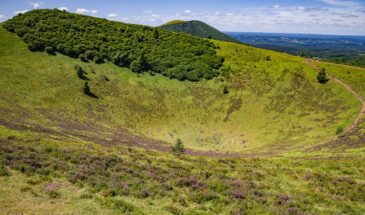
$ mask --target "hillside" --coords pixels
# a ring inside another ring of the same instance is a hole
[[[240,43],[239,41],[227,35],[222,32],[203,22],[194,20],[192,21],[182,21],[178,20],[176,21],[171,21],[161,26],[161,28],[162,28],[175,32],[181,32],[190,34],[195,36],[212,39],[236,43]]]
[[[136,72],[126,65],[119,65],[104,56],[104,63],[81,59],[61,52],[31,51],[24,38],[34,34],[48,42],[47,31],[30,29],[21,37],[0,25],[0,192],[7,195],[0,195],[0,211],[11,214],[31,213],[92,214],[259,214],[364,214],[365,172],[364,166],[365,132],[364,119],[351,128],[361,108],[361,102],[352,92],[333,78],[324,85],[317,82],[318,71],[324,67],[328,74],[341,80],[361,96],[365,97],[365,69],[318,62],[290,55],[222,41],[197,39],[192,36],[161,31],[166,40],[173,36],[186,38],[182,45],[197,44],[200,48],[212,50],[208,57],[224,60],[213,78],[202,78],[195,82],[168,77],[162,73],[146,71]],[[36,15],[41,24],[59,12],[52,10],[37,10],[19,16],[7,22],[22,26],[28,18]],[[66,22],[73,23],[85,19],[107,25],[119,25],[119,23],[69,13]],[[187,151],[179,157],[170,153],[170,147],[180,138]],[[138,26],[128,37],[117,36],[114,41],[137,37],[144,27]],[[162,61],[171,48],[166,45],[157,50]],[[69,31],[68,26],[53,19],[53,27],[62,26],[61,33]],[[88,41],[86,34],[76,34],[75,38],[66,41]],[[345,134],[336,135],[339,127],[351,129]],[[113,52],[130,53],[118,46]],[[102,50],[103,44],[96,43],[95,50]],[[85,90],[85,82],[89,85],[90,96]]]

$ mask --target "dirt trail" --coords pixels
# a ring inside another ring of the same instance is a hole
[[[348,84],[344,82],[336,77],[329,75],[328,74],[328,78],[343,86],[346,90],[352,93],[354,97],[356,97],[361,103],[361,108],[356,118],[353,122],[344,132],[347,133],[354,129],[360,122],[361,119],[365,113],[365,99],[359,94]],[[313,59],[305,59],[305,63],[311,67],[316,69],[320,69],[320,68]],[[353,68],[357,68],[359,67],[355,67]]]
[[[361,102],[361,106],[362,106],[360,111],[353,123],[345,130],[345,134],[346,133],[350,131],[356,127],[360,122],[361,119],[365,113],[365,101],[363,97],[354,90],[353,90],[351,86],[345,83],[339,79],[335,77],[331,76],[329,76],[330,79],[336,82],[344,87],[350,92]]]

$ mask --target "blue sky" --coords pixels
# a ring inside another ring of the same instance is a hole
[[[160,25],[168,21],[176,19],[189,20],[201,20],[223,31],[260,32],[295,33],[331,34],[352,35],[365,35],[365,0],[265,0],[248,1],[244,0],[183,0],[179,1],[167,0],[105,0],[101,1],[91,0],[34,0],[0,0],[0,22],[12,17],[17,13],[42,8],[56,8],[65,9],[70,12],[106,18],[123,22],[143,24],[154,26]]]

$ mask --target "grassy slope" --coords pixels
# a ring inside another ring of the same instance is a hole
[[[33,127],[40,126],[61,131],[70,130],[76,133],[95,132],[102,136],[108,136],[108,131],[95,129],[96,125],[105,126],[113,132],[122,127],[127,127],[133,132],[171,142],[181,136],[187,146],[203,149],[221,149],[242,150],[242,144],[231,144],[230,139],[241,140],[242,129],[248,142],[244,151],[271,150],[275,147],[294,149],[306,143],[316,144],[332,135],[339,124],[348,125],[358,110],[358,103],[351,95],[332,82],[325,86],[317,85],[315,79],[316,71],[303,63],[303,59],[273,52],[225,43],[217,42],[221,47],[220,53],[226,57],[226,64],[231,66],[234,73],[225,83],[218,80],[199,83],[180,82],[157,76],[143,75],[139,76],[110,64],[97,65],[87,64],[61,55],[49,56],[43,53],[31,53],[17,37],[0,29],[0,88],[0,121],[6,125],[23,124]],[[250,159],[221,159],[184,156],[178,159],[169,154],[115,146],[110,147],[83,141],[71,136],[28,131],[15,131],[0,125],[0,175],[4,174],[4,168],[10,169],[11,176],[0,176],[0,191],[6,195],[0,195],[0,211],[12,213],[56,213],[111,214],[128,212],[135,214],[226,214],[242,212],[249,214],[333,214],[337,213],[358,214],[365,213],[364,203],[365,171],[363,164],[364,156],[364,142],[360,142],[350,148],[345,144],[335,147],[331,145],[320,150],[311,148],[287,153],[285,157]],[[75,64],[82,65],[90,74],[92,89],[101,99],[94,100],[82,95],[83,82],[77,79],[74,69]],[[340,66],[328,66],[327,71],[343,75],[341,71],[351,71],[347,80],[360,90],[361,84],[355,77],[362,77],[361,71]],[[238,111],[234,111],[227,122],[223,121],[230,106],[237,99],[242,99],[242,106]],[[223,146],[215,144],[209,139],[200,144],[196,137],[207,138],[219,134]],[[101,168],[104,160],[110,157],[123,159],[106,168]],[[50,184],[61,184],[59,191],[49,192],[46,187]],[[75,182],[72,178],[79,172],[85,173],[86,179]],[[229,95],[224,96],[222,92],[224,84],[230,87]],[[329,115],[331,121],[311,120]],[[102,81],[101,74],[107,75],[112,81],[108,82]],[[303,73],[293,74],[300,65],[304,68]],[[126,182],[129,187],[129,194],[123,192]],[[289,138],[291,144],[297,145],[286,146],[285,138]],[[345,112],[338,119],[334,118],[341,110]],[[146,188],[150,197],[141,196]],[[281,75],[284,68],[290,69],[286,75]],[[272,57],[271,61],[264,60],[268,54]],[[190,181],[199,181],[197,188]],[[302,128],[313,127],[309,132]],[[235,198],[243,194],[243,199]],[[292,128],[299,123],[301,127]],[[56,116],[66,119],[61,121]]]
[[[108,63],[100,65],[82,62],[62,55],[50,56],[44,53],[33,53],[28,51],[24,43],[14,34],[9,33],[0,27],[0,51],[1,89],[0,93],[2,113],[0,119],[5,122],[23,124],[33,127],[41,126],[61,131],[69,130],[81,133],[89,131],[113,140],[113,134],[125,128],[136,134],[172,143],[178,138],[182,139],[187,147],[204,150],[256,152],[272,151],[276,149],[295,149],[306,144],[315,144],[334,135],[337,125],[348,126],[359,110],[359,102],[340,86],[330,82],[326,85],[319,85],[315,79],[317,71],[306,65],[301,58],[274,52],[257,49],[241,45],[215,41],[222,49],[218,52],[227,59],[224,65],[232,67],[233,74],[223,82],[217,79],[195,83],[170,80],[164,77],[146,74],[138,75]],[[91,90],[101,98],[97,101],[82,94],[83,82],[77,78],[74,68],[76,64],[81,65],[89,74]],[[225,96],[222,92],[226,84],[231,92]],[[106,75],[111,81],[102,81],[102,75]],[[272,57],[272,61],[265,61],[267,55]],[[287,73],[282,72],[287,67]],[[16,117],[22,113],[22,118]]]
[[[177,158],[167,153],[152,152],[115,146],[107,147],[87,142],[75,142],[69,139],[53,140],[45,135],[29,132],[15,132],[0,126],[1,136],[10,138],[0,138],[0,170],[4,168],[4,162],[11,171],[11,176],[0,176],[0,190],[7,195],[0,195],[0,210],[12,213],[22,212],[25,207],[28,213],[45,213],[57,210],[59,214],[79,213],[88,214],[108,213],[153,214],[236,214],[244,212],[250,214],[365,214],[365,200],[363,195],[365,186],[365,171],[363,163],[364,156],[364,143],[361,148],[352,149],[351,153],[346,155],[341,152],[327,154],[318,150],[303,157],[244,159],[224,159],[184,156]],[[60,188],[50,192],[46,187],[50,184],[58,184]],[[21,202],[14,200],[22,196]],[[355,156],[354,150],[361,154]]]

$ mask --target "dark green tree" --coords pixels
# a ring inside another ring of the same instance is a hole
[[[325,68],[321,68],[317,76],[317,81],[322,84],[324,84],[328,82],[329,80],[327,77]]]
[[[87,73],[78,65],[76,65],[75,68],[77,75],[81,80],[89,80],[86,76]]]
[[[145,55],[142,53],[141,53],[136,60],[135,60],[131,63],[130,68],[133,72],[140,73],[144,71],[148,70],[148,65]]]
[[[223,92],[224,94],[228,94],[229,92],[228,87],[226,86],[224,86]]]
[[[159,37],[160,37],[158,28],[154,28],[153,32],[153,36],[155,40],[159,39]]]
[[[338,126],[340,127],[337,127],[336,134],[339,135],[343,133],[344,132],[344,128],[342,126]]]
[[[45,48],[45,50],[47,53],[47,54],[51,55],[55,55],[55,51],[52,47],[48,46]]]
[[[178,156],[185,152],[184,144],[183,143],[181,139],[177,139],[175,145],[173,145],[171,149],[174,154]]]

